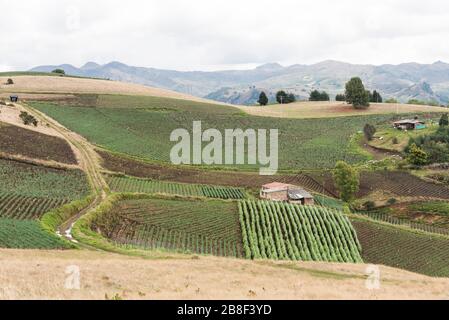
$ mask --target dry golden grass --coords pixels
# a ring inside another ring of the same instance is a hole
[[[448,286],[449,279],[436,279],[386,267],[380,267],[380,290],[367,290],[366,265],[290,262],[259,262],[213,257],[202,257],[176,256],[169,259],[143,259],[90,251],[57,251],[11,250],[1,249],[0,257],[0,299],[103,299],[117,294],[124,299],[444,299],[449,298]],[[78,266],[80,271],[80,289],[66,289],[65,284],[69,276],[66,272],[66,268],[73,265]]]
[[[237,106],[239,108],[252,115],[286,118],[299,118],[303,119],[308,118],[338,117],[364,115],[404,113],[435,112],[449,112],[448,108],[437,107],[417,105],[397,104],[376,104],[372,103],[368,109],[364,110],[356,110],[350,105],[340,102],[298,102],[296,103],[279,105],[279,104],[260,107]]]
[[[0,93],[19,93],[23,92],[40,93],[44,93],[48,92],[55,93],[85,93],[108,94],[118,94],[165,97],[203,102],[210,102],[212,101],[200,98],[168,90],[156,88],[135,84],[115,81],[65,77],[47,76],[18,76],[14,78],[14,85],[4,85],[8,77],[0,77]]]

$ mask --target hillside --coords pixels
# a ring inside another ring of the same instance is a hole
[[[115,81],[95,79],[80,78],[38,75],[40,76],[24,75],[12,76],[14,83],[13,85],[6,85],[5,83],[9,76],[0,76],[0,93],[30,93],[34,94],[41,93],[63,94],[78,93],[113,94],[120,94],[163,97],[203,102],[210,102],[210,101],[189,95],[164,89],[154,88],[142,85]]]
[[[208,72],[194,71],[186,72],[129,66],[119,62],[113,62],[102,65],[94,63],[89,63],[79,68],[67,64],[59,66],[40,66],[32,69],[33,71],[48,72],[58,67],[65,69],[68,74],[83,76],[98,77],[137,83],[163,88],[229,103],[248,104],[254,104],[257,100],[255,91],[265,90],[270,97],[279,89],[285,89],[295,93],[299,98],[306,98],[313,89],[326,90],[333,96],[344,91],[344,83],[354,76],[360,76],[370,91],[376,89],[381,92],[384,97],[395,97],[403,103],[413,98],[427,101],[432,100],[444,103],[449,102],[449,64],[438,62],[430,64],[407,63],[396,65],[358,65],[329,60],[310,65],[300,65],[282,66],[275,63],[266,64],[251,70],[241,70]]]

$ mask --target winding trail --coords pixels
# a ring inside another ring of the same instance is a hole
[[[22,103],[23,104],[15,104],[15,106],[28,112],[38,119],[38,120],[46,123],[55,130],[67,141],[74,151],[77,156],[81,169],[86,173],[88,180],[95,195],[94,199],[89,206],[84,209],[59,226],[57,233],[72,242],[77,242],[72,235],[72,226],[85,214],[99,205],[107,197],[108,186],[101,173],[101,167],[99,157],[97,154],[93,145],[89,143],[86,139],[78,134],[71,131],[50,117],[26,104]]]

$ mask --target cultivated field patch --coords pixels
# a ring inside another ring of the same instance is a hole
[[[240,201],[239,205],[240,219],[242,227],[244,248],[246,257],[256,259],[302,260],[346,262],[362,262],[360,252],[361,248],[354,230],[349,221],[343,214],[334,210],[317,206],[302,206],[285,203],[262,201]]]
[[[155,199],[126,200],[118,202],[111,211],[103,215],[93,223],[93,229],[100,230],[102,234],[117,244],[137,246],[148,249],[162,249],[201,254],[208,254],[222,256],[243,257],[241,232],[236,202],[226,202],[218,200],[207,200],[203,201],[183,199]]]
[[[162,181],[154,180],[140,179],[128,177],[111,176],[107,176],[106,179],[111,189],[115,192],[149,193],[158,193],[184,196],[201,197],[205,197],[223,199],[242,199],[246,197],[244,189],[225,187],[221,187],[204,185],[188,184]]]
[[[26,157],[44,160],[49,160],[69,164],[76,164],[77,162],[76,158],[70,146],[67,142],[60,138],[43,134],[38,132],[29,130],[19,127],[0,123],[0,152],[4,152],[9,154],[25,156]]]

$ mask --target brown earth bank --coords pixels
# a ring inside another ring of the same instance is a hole
[[[67,164],[77,164],[77,160],[69,144],[64,140],[60,138],[44,134],[19,127],[0,123],[0,151],[3,152],[15,155],[21,155],[27,157],[50,161],[54,161]]]
[[[449,299],[448,291],[449,279],[437,279],[383,266],[379,267],[380,283],[379,289],[368,289],[375,287],[371,274],[376,267],[362,264],[338,264],[306,262],[287,262],[253,261],[203,256],[199,257],[177,256],[165,259],[145,259],[128,257],[114,254],[79,250],[59,251],[15,250],[0,249],[0,299],[104,299],[114,297],[125,299]],[[79,290],[76,280],[79,269]]]
[[[335,193],[331,192],[325,188],[317,181],[306,174],[282,174],[271,176],[262,176],[256,173],[250,173],[234,171],[225,171],[201,170],[193,168],[179,167],[149,163],[117,156],[105,151],[97,150],[103,160],[102,164],[105,169],[115,172],[137,177],[180,182],[240,187],[252,189],[258,189],[264,184],[275,181],[299,185],[311,191],[321,193],[331,197],[335,197]]]

